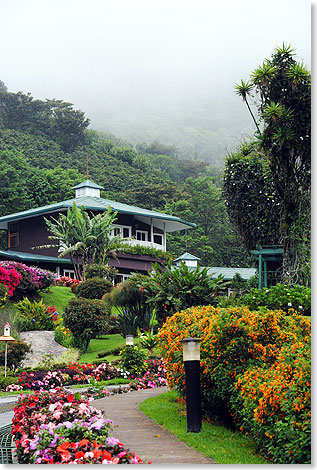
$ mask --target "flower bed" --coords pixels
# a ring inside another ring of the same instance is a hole
[[[66,385],[89,384],[94,381],[108,380],[118,378],[123,378],[130,382],[132,389],[149,388],[153,386],[162,386],[166,385],[166,372],[163,361],[150,359],[145,361],[147,369],[146,373],[141,377],[136,377],[127,372],[108,363],[103,363],[97,366],[89,364],[70,363],[65,367],[52,371],[45,370],[31,371],[25,371],[18,375],[18,390],[16,385],[9,385],[5,391],[52,389],[56,387],[61,387]]]
[[[21,397],[14,409],[13,427],[12,432],[15,441],[18,460],[20,464],[142,464],[140,457],[127,449],[117,439],[109,436],[112,422],[103,418],[101,411],[89,405],[88,401],[81,398],[79,394],[74,395],[63,390],[56,389],[49,392],[38,392],[32,396]]]

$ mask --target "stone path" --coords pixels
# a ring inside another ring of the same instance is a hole
[[[204,456],[177,439],[177,437],[165,430],[160,425],[156,424],[138,409],[138,405],[147,398],[156,396],[167,391],[166,387],[157,388],[131,392],[107,397],[93,401],[92,405],[97,408],[104,411],[107,418],[113,420],[114,424],[113,436],[117,438],[128,448],[140,456],[146,463],[151,460],[153,464],[215,464],[216,462]]]
[[[32,346],[32,352],[27,354],[26,358],[23,362],[22,367],[32,367],[36,365],[42,361],[44,354],[49,354],[51,350],[54,357],[58,357],[68,350],[59,344],[54,340],[54,331],[29,331],[25,332],[21,332],[19,335],[19,338]]]

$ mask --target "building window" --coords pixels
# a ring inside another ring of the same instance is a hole
[[[140,241],[148,241],[148,232],[146,231],[136,230],[136,239]]]
[[[19,224],[17,223],[11,223],[9,224],[8,233],[8,248],[13,247],[15,247],[19,245]]]
[[[117,225],[119,226],[115,226],[111,231],[111,235],[114,237],[115,236],[119,236],[122,238],[131,238],[131,227],[129,226]]]
[[[163,245],[163,235],[159,234],[155,234],[154,232],[153,236],[155,245],[156,244]]]
[[[75,272],[76,271],[72,270],[63,269],[63,276],[65,276],[69,277],[73,279],[75,279]]]
[[[117,274],[115,280],[115,284],[119,284],[118,283],[126,281],[131,275],[129,274]]]

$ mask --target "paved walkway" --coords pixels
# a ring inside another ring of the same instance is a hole
[[[177,437],[165,430],[160,425],[156,424],[138,409],[138,405],[147,398],[156,396],[167,391],[166,387],[162,387],[114,395],[93,401],[92,405],[97,408],[104,411],[107,418],[113,420],[114,424],[113,436],[117,438],[128,448],[133,451],[141,457],[143,461],[147,462],[151,460],[153,464],[215,464],[216,462],[204,456],[177,439]]]
[[[35,366],[41,362],[44,354],[49,354],[51,351],[54,357],[58,357],[68,350],[59,344],[54,340],[54,331],[29,331],[25,332],[21,332],[19,335],[19,338],[32,346],[32,352],[28,353],[25,360],[23,362],[22,367],[31,367]]]

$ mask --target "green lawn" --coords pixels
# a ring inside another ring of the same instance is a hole
[[[71,288],[63,286],[54,286],[49,288],[48,292],[41,292],[40,295],[46,305],[50,306],[54,306],[59,313],[62,313],[70,300],[76,296],[71,292]]]
[[[207,422],[203,422],[201,433],[187,433],[187,425],[184,407],[176,402],[176,392],[170,391],[155,397],[149,398],[140,404],[139,408],[148,416],[176,436],[186,444],[214,460],[219,464],[268,464],[269,462],[263,458],[256,455],[254,443],[245,436],[238,432],[233,432],[223,426],[217,425],[213,425]]]

